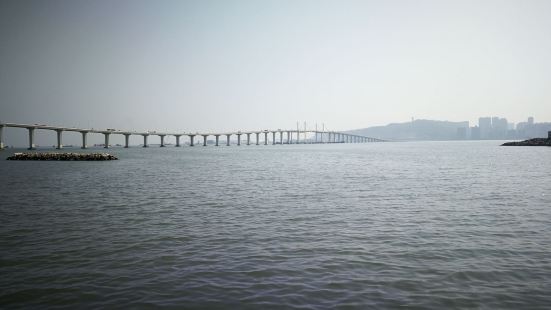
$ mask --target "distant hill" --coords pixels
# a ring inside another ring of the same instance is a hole
[[[429,120],[413,120],[415,121],[404,123],[394,123],[384,126],[379,126],[349,131],[351,133],[377,138],[391,140],[448,140],[465,139],[469,126],[469,122],[456,122]]]

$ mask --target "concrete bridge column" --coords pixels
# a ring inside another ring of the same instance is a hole
[[[207,140],[208,136],[207,135],[203,135],[203,146],[207,146]]]
[[[109,141],[110,133],[104,133],[105,142],[104,143],[104,148],[109,148]]]
[[[4,125],[0,125],[0,150],[4,149],[3,135],[3,131]]]
[[[237,144],[239,147],[241,144],[241,134],[237,134],[237,139],[238,137]]]
[[[250,135],[252,134],[248,133],[246,134],[247,136],[247,145],[250,145]]]
[[[123,147],[128,148],[129,148],[129,140],[130,134],[124,134],[125,138],[125,146]]]
[[[268,143],[268,132],[264,132],[265,136],[264,145],[267,145]]]
[[[87,148],[87,134],[88,132],[83,131],[81,132],[82,136],[82,147],[80,148],[85,149]]]
[[[280,143],[282,146],[283,142],[283,132],[281,131],[279,132],[280,136]]]
[[[35,149],[34,138],[34,132],[35,128],[29,127],[31,128],[26,128],[28,129],[29,139],[29,145],[28,149],[31,150]]]
[[[273,143],[271,144],[275,145],[276,143],[276,132],[272,132],[273,136],[272,139],[273,137]]]
[[[299,144],[300,138],[300,131],[297,131],[297,137],[296,141],[297,139],[296,144]]]
[[[56,149],[61,149],[63,148],[62,139],[62,134],[63,130],[56,130],[57,136],[57,144]]]
[[[194,136],[196,135],[189,135],[190,139],[190,146],[194,146]]]
[[[180,147],[180,139],[181,135],[175,135],[176,139],[176,143],[175,147]]]
[[[165,147],[164,141],[165,135],[159,135],[159,136],[161,140],[160,147]]]
[[[227,144],[225,145],[230,146],[230,140],[231,134],[227,134],[226,137],[227,135]]]
[[[328,136],[328,143],[331,143],[332,141],[332,135],[329,131]]]
[[[256,138],[256,145],[259,145],[259,137],[260,133],[258,131],[256,134],[255,132]]]
[[[143,135],[143,141],[144,139],[143,143],[143,147],[146,148],[148,147],[148,135],[146,134]]]
[[[291,137],[290,132],[287,131],[287,140],[286,144],[290,144],[291,142]]]
[[[221,135],[215,135],[215,146],[219,146],[219,136]]]

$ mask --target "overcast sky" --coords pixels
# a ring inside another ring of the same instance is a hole
[[[537,121],[551,121],[551,1],[483,1],[391,1],[135,1],[10,1],[2,0],[0,6],[0,121],[118,129],[204,131],[296,127],[296,121],[325,124],[332,130],[344,130],[405,121],[416,118],[475,122],[479,116],[502,116],[515,123],[534,115]]]

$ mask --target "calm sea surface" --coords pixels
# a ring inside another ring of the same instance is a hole
[[[271,146],[113,148],[108,151],[121,159],[113,162],[16,162],[3,160],[13,151],[0,151],[0,307],[133,308],[161,306],[179,308],[396,308],[402,306],[421,308],[549,309],[551,305],[551,147],[499,147],[500,141],[475,142],[436,142]]]

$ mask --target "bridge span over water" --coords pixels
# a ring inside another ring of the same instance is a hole
[[[176,139],[176,147],[181,147],[181,137],[189,137],[189,146],[195,146],[195,136],[203,138],[202,145],[207,147],[207,137],[215,137],[215,145],[219,146],[220,136],[226,137],[225,145],[230,146],[230,138],[233,136],[237,137],[237,146],[242,144],[241,136],[246,135],[246,145],[251,145],[251,134],[255,137],[254,144],[259,145],[260,144],[269,145],[269,135],[271,135],[271,144],[289,144],[312,143],[355,143],[384,142],[384,140],[375,138],[335,131],[302,130],[298,129],[292,130],[285,129],[269,130],[247,131],[202,133],[198,132],[168,132],[148,131],[144,132],[109,129],[102,130],[70,127],[63,127],[46,125],[32,124],[0,123],[0,149],[4,149],[3,129],[8,127],[15,128],[23,128],[28,130],[28,149],[31,150],[36,148],[34,135],[36,130],[48,130],[56,132],[57,136],[57,149],[63,148],[63,132],[67,131],[72,132],[80,132],[82,135],[82,149],[88,148],[87,141],[88,134],[103,134],[105,142],[103,147],[110,148],[109,139],[111,135],[123,135],[125,138],[125,148],[129,147],[130,136],[134,135],[143,137],[143,147],[148,147],[148,137],[151,135],[160,137],[160,147],[166,146],[165,141],[165,136],[174,136]],[[313,136],[308,139],[303,138],[309,134]],[[261,135],[263,139],[261,142]]]

